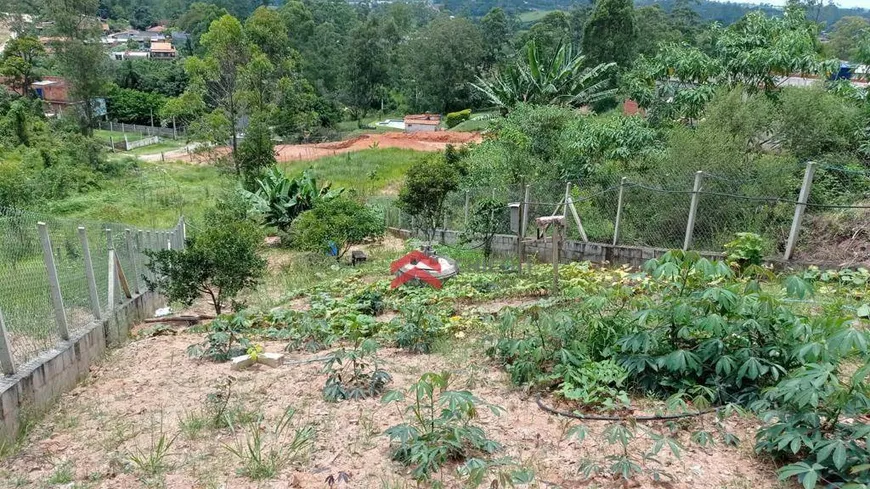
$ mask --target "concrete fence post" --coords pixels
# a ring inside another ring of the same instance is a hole
[[[182,250],[186,248],[186,239],[187,235],[186,230],[186,222],[183,215],[180,219],[181,239],[181,243],[180,247]]]
[[[167,249],[173,250],[177,248],[177,246],[175,243],[175,238],[176,234],[175,231],[170,231],[169,234]]]
[[[148,242],[145,237],[145,232],[141,230],[137,230],[136,244],[138,256],[142,265],[142,271],[143,277],[147,276],[150,277],[150,275],[145,264],[145,259],[147,258],[144,252],[148,246]]]
[[[85,272],[88,284],[89,299],[93,315],[98,320],[102,319],[101,312],[101,308],[95,279],[95,275],[87,236],[86,227],[80,226],[78,231],[82,247]]]
[[[687,223],[686,232],[683,247],[684,251],[688,250],[692,244],[693,233],[695,225],[697,211],[703,175],[703,171],[696,171],[695,176],[689,212]]]
[[[55,317],[56,324],[60,338],[65,341],[69,339],[68,325],[59,282],[50,238],[46,224],[38,221],[37,225],[43,250],[44,261],[48,277]]]
[[[815,166],[815,162],[808,162],[806,168],[804,178],[796,206],[792,224],[789,236],[783,258],[786,260],[790,259],[795,248],[801,227],[803,215],[805,211],[814,178]]]
[[[0,309],[0,373],[7,375],[13,375],[15,372],[15,367],[12,358],[11,344],[8,338],[6,330],[4,318],[2,313],[2,309]]]
[[[137,251],[133,241],[131,229],[125,229],[125,237],[127,252],[130,258],[132,266],[132,271],[134,275],[131,285],[137,294],[141,292],[139,272]]]
[[[116,264],[112,230],[106,227],[105,232],[106,236],[108,260],[107,295],[108,310],[111,311],[116,307],[116,290],[118,289]]]
[[[521,219],[520,226],[521,235],[524,239],[527,233],[528,223],[529,208],[530,202],[530,185],[525,185],[521,217],[523,218]]]
[[[625,177],[621,177],[618,195],[617,209],[616,214],[613,241],[614,246],[618,244],[621,222],[622,213],[623,207],[623,203],[624,189],[627,178]]]

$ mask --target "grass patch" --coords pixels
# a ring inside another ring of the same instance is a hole
[[[127,132],[103,130],[96,129],[98,130],[94,130],[94,137],[108,143],[113,139],[115,142],[124,141],[125,134],[129,142],[137,141],[149,137],[138,132]]]
[[[457,125],[450,129],[451,131],[466,132],[478,132],[489,128],[493,118],[499,116],[499,111],[486,111],[488,112],[473,113],[470,119]]]
[[[180,215],[195,218],[225,190],[234,186],[234,180],[215,167],[180,163],[156,163],[140,162],[137,168],[128,172],[125,176],[104,181],[100,189],[47,203],[44,210],[56,217],[111,221],[149,228],[166,228],[174,225]]]
[[[540,21],[547,15],[558,10],[534,10],[520,13],[518,16],[520,22],[526,24],[534,23]]]
[[[128,152],[124,153],[125,154],[143,155],[150,154],[157,154],[177,150],[185,147],[186,143],[182,140],[161,140],[159,143],[138,148],[135,148]]]
[[[336,186],[352,189],[363,195],[370,195],[388,192],[388,189],[400,182],[410,166],[425,154],[412,150],[392,148],[372,149],[327,157],[311,161],[284,163],[283,167],[287,173],[294,176],[299,175],[308,168],[319,181],[328,180]]]

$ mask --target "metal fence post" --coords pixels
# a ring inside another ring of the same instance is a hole
[[[125,236],[127,251],[131,261],[134,277],[131,285],[132,285],[137,295],[141,290],[138,263],[137,251],[133,244],[132,234],[130,229],[125,229]]]
[[[623,196],[624,188],[627,178],[625,177],[621,177],[618,195],[617,209],[616,214],[613,241],[613,246],[617,245],[619,237],[621,223],[621,219],[623,207]]]
[[[79,225],[78,230],[83,252],[83,257],[85,268],[85,272],[88,284],[89,299],[93,315],[97,320],[101,320],[101,308],[96,284],[95,277],[86,229],[85,227]]]
[[[0,373],[7,375],[13,375],[15,372],[15,367],[12,358],[11,344],[8,338],[6,331],[4,318],[2,313],[2,309],[0,309]]]
[[[51,241],[46,224],[38,221],[37,225],[43,250],[43,255],[49,282],[55,317],[56,324],[60,338],[63,340],[69,340],[69,335],[67,321],[59,282],[52,249]]]
[[[786,260],[790,259],[796,245],[802,222],[803,214],[804,214],[811,189],[815,170],[815,163],[810,161],[807,165],[804,178],[798,199],[789,236],[783,258]]]
[[[685,238],[683,246],[684,251],[688,250],[692,244],[692,240],[700,192],[703,173],[702,171],[696,171],[695,176],[687,224]]]

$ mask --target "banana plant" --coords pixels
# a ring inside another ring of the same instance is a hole
[[[533,40],[525,46],[526,56],[515,64],[501,71],[489,80],[478,77],[477,83],[472,85],[492,102],[506,112],[521,102],[543,105],[573,106],[577,107],[590,104],[615,94],[617,90],[608,88],[610,81],[610,73],[615,67],[614,63],[601,64],[590,68],[585,67],[586,57],[579,53],[575,53],[570,44],[561,44],[552,56],[547,57]]]
[[[316,180],[307,170],[302,176],[297,178],[290,178],[280,169],[274,167],[265,173],[264,177],[257,180],[257,188],[256,192],[242,191],[251,203],[253,210],[262,216],[264,225],[275,227],[284,232],[288,231],[293,221],[302,213],[313,208],[318,201],[332,199],[344,193],[344,188],[332,189],[328,182],[322,187],[318,187]]]

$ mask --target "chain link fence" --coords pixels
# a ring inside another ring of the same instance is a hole
[[[534,182],[527,185],[466,189],[449,194],[445,202],[444,229],[463,232],[467,227],[469,218],[484,199],[494,199],[513,209],[525,208],[528,221],[526,238],[534,237],[534,218],[564,213],[569,240],[584,240],[578,219],[589,242],[672,249],[685,247],[702,251],[719,252],[741,232],[757,233],[764,239],[766,256],[778,258],[793,258],[809,262],[870,263],[870,172],[860,168],[843,168],[814,163],[792,166],[750,167],[738,178],[724,177],[713,172],[698,171],[692,174],[674,175],[666,174],[643,178],[601,175],[577,182]],[[387,205],[384,213],[387,226],[420,231],[420,224],[394,206]],[[499,234],[518,235],[516,223],[512,226],[510,212],[494,227]],[[798,208],[802,209],[796,233],[791,234]],[[802,188],[807,194],[801,201]]]
[[[182,218],[173,230],[144,230],[118,223],[64,219],[37,212],[0,207],[0,331],[0,364],[3,374],[11,374],[20,366],[82,331],[98,317],[103,317],[128,298],[119,278],[122,273],[132,295],[145,289],[141,276],[148,260],[143,251],[150,249],[183,247],[184,223]],[[114,259],[120,267],[120,271],[110,263]]]

